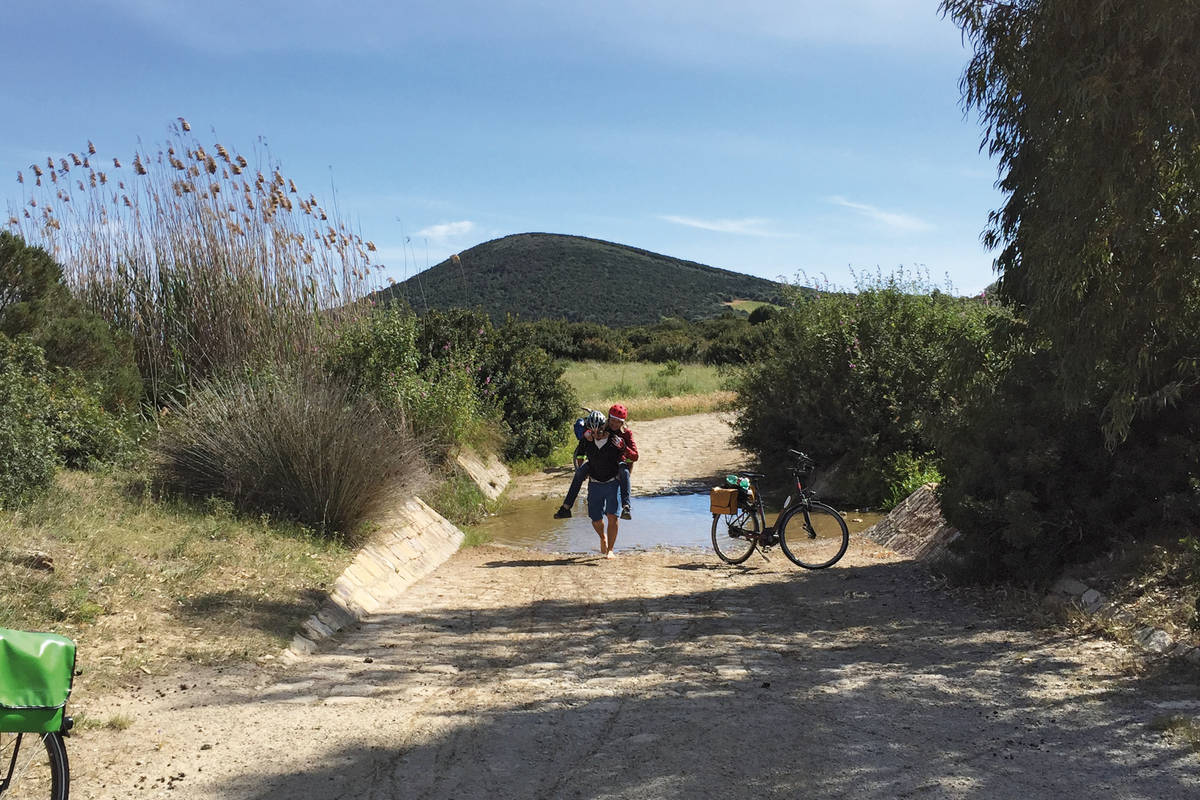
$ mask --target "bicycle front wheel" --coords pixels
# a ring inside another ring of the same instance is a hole
[[[845,521],[835,509],[818,502],[810,502],[807,507],[799,507],[780,524],[780,541],[784,553],[794,564],[809,569],[822,569],[833,565],[845,554],[849,543],[849,534]]]
[[[69,780],[68,762],[63,737],[57,733],[10,733],[0,732],[0,800],[68,800]]]
[[[757,514],[750,511],[739,509],[737,513],[732,515],[713,514],[712,533],[712,541],[715,552],[725,562],[731,564],[739,564],[748,559],[753,552],[761,527]]]

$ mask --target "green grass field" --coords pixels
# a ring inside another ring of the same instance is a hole
[[[724,388],[724,378],[715,367],[698,364],[609,363],[585,361],[570,363],[564,374],[585,407],[606,410],[613,403],[620,402],[628,407],[631,420],[645,420],[718,410],[729,407],[733,393]]]

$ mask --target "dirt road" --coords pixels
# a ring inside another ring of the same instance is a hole
[[[463,551],[369,622],[330,641],[322,651],[288,667],[250,666],[157,678],[88,710],[99,720],[118,713],[133,721],[125,731],[87,730],[70,741],[76,798],[168,797],[291,800],[326,798],[899,798],[1116,798],[1162,800],[1200,797],[1200,765],[1194,752],[1155,729],[1171,716],[1200,714],[1197,676],[1178,664],[1147,666],[1113,643],[1036,627],[993,595],[954,593],[933,584],[920,566],[859,539],[840,565],[824,572],[802,572],[780,557],[731,569],[707,553],[628,553],[612,561],[484,546]]]

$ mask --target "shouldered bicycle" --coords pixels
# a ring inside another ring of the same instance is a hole
[[[842,516],[833,508],[817,500],[814,491],[804,488],[802,480],[813,471],[813,461],[805,454],[796,450],[788,450],[793,462],[787,467],[795,482],[796,494],[788,496],[773,526],[767,527],[763,501],[757,485],[759,479],[767,477],[764,473],[741,471],[737,477],[748,479],[750,490],[739,490],[737,506],[728,513],[713,513],[712,542],[717,555],[726,563],[741,564],[757,549],[765,559],[771,547],[778,543],[788,559],[797,565],[809,569],[822,569],[834,565],[846,552],[849,542],[848,528]]]

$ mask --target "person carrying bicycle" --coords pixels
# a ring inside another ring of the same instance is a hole
[[[617,403],[610,408],[607,418],[601,411],[590,411],[587,417],[576,420],[574,431],[579,443],[574,453],[576,470],[564,501],[554,515],[556,519],[568,518],[572,516],[571,510],[588,472],[585,454],[585,444],[595,439],[596,433],[603,430],[605,436],[615,436],[613,443],[621,450],[621,459],[618,469],[618,482],[621,507],[620,519],[631,520],[631,473],[633,464],[639,457],[632,430],[626,426],[628,412],[623,404]]]

